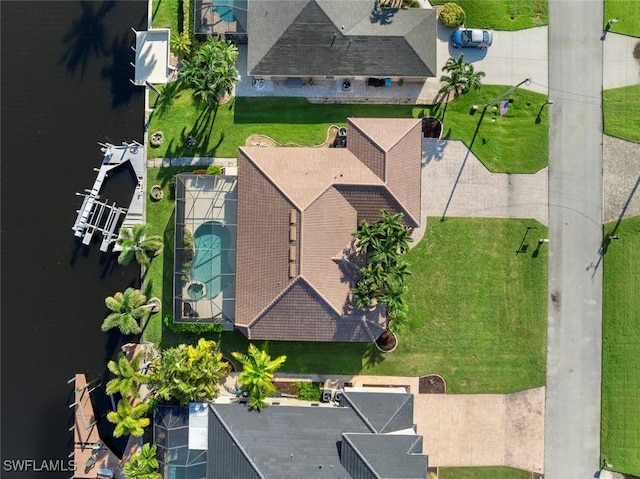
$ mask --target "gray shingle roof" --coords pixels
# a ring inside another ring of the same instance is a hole
[[[381,433],[385,433],[408,429],[413,427],[413,396],[409,394],[358,392],[348,392],[343,395],[341,405],[348,405],[354,409],[359,416],[377,432]]]
[[[394,76],[426,78],[435,76],[436,64],[436,15],[434,9],[413,9],[403,10],[393,9],[373,10],[374,0],[250,0],[248,16],[248,69],[250,74],[261,76]]]
[[[374,433],[368,423],[385,424],[391,423],[400,403],[405,404],[399,409],[405,409],[412,415],[412,403],[408,394],[374,393],[370,403],[365,396],[372,393],[344,393],[349,398],[356,394],[357,400],[346,401],[349,407],[271,406],[259,412],[251,411],[242,404],[210,404],[209,452],[208,478],[233,477],[239,479],[258,477],[282,479],[318,478],[380,477],[409,478],[426,476],[427,458],[422,453],[422,437],[414,435],[390,435]],[[371,414],[367,423],[351,406],[357,402]],[[353,463],[361,470],[373,470],[377,475],[354,475]],[[350,466],[340,459],[347,451],[352,452]]]
[[[343,436],[342,449],[342,465],[350,472],[352,477],[377,479],[383,478],[424,479],[428,460],[427,456],[422,453],[422,437],[406,435],[355,434],[347,433]]]

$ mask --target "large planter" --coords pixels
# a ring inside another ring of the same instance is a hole
[[[375,342],[376,347],[383,353],[389,353],[394,351],[397,347],[398,343],[398,339],[396,335],[392,332],[390,330],[386,330]]]

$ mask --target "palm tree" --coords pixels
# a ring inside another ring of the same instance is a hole
[[[117,243],[123,248],[118,258],[118,262],[123,265],[128,265],[134,257],[140,265],[144,267],[149,266],[152,258],[160,253],[163,246],[163,239],[158,235],[145,236],[150,225],[143,224],[133,225],[133,228],[121,228]]]
[[[159,471],[159,464],[156,457],[157,451],[157,446],[146,443],[144,443],[139,453],[133,454],[124,466],[123,471],[128,479],[162,479],[162,476]]]
[[[150,424],[149,418],[144,417],[148,409],[148,403],[139,403],[134,406],[127,400],[123,398],[118,402],[116,411],[110,411],[107,415],[107,420],[116,425],[113,434],[116,438],[125,435],[132,435],[136,437],[141,437],[144,433],[144,428]]]
[[[139,369],[142,356],[137,354],[129,361],[125,355],[120,353],[116,361],[109,361],[108,368],[116,377],[107,382],[106,389],[107,394],[120,393],[123,397],[134,398],[138,396],[139,386],[148,383],[149,379],[147,374],[142,373]]]
[[[133,334],[138,334],[142,331],[139,322],[146,318],[150,311],[146,304],[147,298],[139,289],[128,288],[123,292],[118,292],[104,300],[108,309],[112,312],[104,320],[101,328],[105,332],[117,326],[124,335]]]
[[[471,63],[467,63],[465,71],[465,84],[463,88],[463,93],[465,93],[472,88],[477,89],[481,87],[481,79],[485,77],[485,73],[480,71],[475,73],[474,67]]]
[[[461,93],[466,93],[471,88],[478,89],[481,85],[480,81],[485,76],[485,72],[475,72],[474,68],[472,64],[464,61],[464,54],[460,54],[458,58],[449,58],[442,70],[449,74],[441,76],[440,80],[445,83],[438,93],[449,95],[453,91],[455,98]]]
[[[215,342],[201,338],[195,346],[183,344],[176,347],[163,350],[162,355],[153,364],[150,382],[155,388],[155,393],[157,397],[166,401],[176,399],[183,405],[196,401],[204,401],[214,399],[218,394],[218,381],[229,372],[229,364],[223,360],[222,355],[217,349]]]
[[[272,381],[275,373],[282,365],[286,360],[286,356],[280,356],[274,360],[264,351],[260,350],[254,345],[250,343],[247,354],[236,352],[232,352],[232,356],[242,364],[243,370],[238,377],[238,383],[247,390],[252,400],[249,406],[259,410],[265,406],[265,398],[276,391]]]
[[[174,33],[171,37],[171,50],[175,52],[179,59],[189,55],[191,51],[191,41],[189,36],[187,32],[180,33]]]
[[[206,107],[214,107],[225,93],[230,93],[239,79],[238,72],[236,65],[239,53],[237,47],[230,42],[218,40],[211,38],[199,48],[191,58],[183,62],[183,68],[180,75],[181,80],[187,86],[194,89],[194,97]]]

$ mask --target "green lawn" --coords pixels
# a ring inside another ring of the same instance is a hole
[[[635,85],[614,89],[604,90],[603,95],[604,130],[605,134],[635,142],[640,142],[640,85]]]
[[[154,0],[153,5],[152,22],[153,28],[170,28],[172,33],[181,31],[180,27],[183,14],[182,7],[182,0]]]
[[[639,360],[640,342],[640,277],[638,273],[640,267],[640,217],[635,217],[623,220],[614,233],[615,223],[605,225],[605,236],[616,234],[621,238],[609,244],[604,260],[604,280],[603,309],[604,313],[603,334],[602,412],[602,455],[604,460],[611,465],[613,470],[640,477],[640,372]]]
[[[506,467],[456,467],[454,468],[439,468],[439,474],[438,479],[530,479],[531,475],[529,472],[517,469]]]
[[[409,293],[407,299],[410,309],[408,325],[400,332],[398,350],[383,356],[372,344],[278,342],[273,340],[266,345],[272,355],[286,354],[288,359],[282,370],[287,372],[341,374],[422,375],[435,372],[444,375],[451,393],[505,393],[543,385],[545,380],[546,350],[546,284],[547,258],[545,246],[536,251],[537,240],[547,236],[546,228],[533,220],[475,219],[450,218],[441,223],[440,218],[429,218],[426,237],[407,255],[414,275],[409,278]],[[176,335],[165,327],[160,341],[160,315],[155,315],[147,329],[154,332],[150,338],[164,347],[198,339],[192,335]],[[240,332],[206,335],[220,341],[223,352],[246,349],[247,341]],[[526,253],[516,254],[527,226],[537,226],[528,235],[529,248]]]
[[[543,106],[547,98],[543,95],[519,88],[503,99],[513,99],[504,117],[500,117],[497,105],[488,108],[483,118],[481,113],[484,106],[507,91],[511,87],[492,85],[487,85],[460,96],[455,100],[436,109],[432,108],[436,116],[443,117],[444,137],[450,139],[461,139],[465,143],[490,171],[509,173],[534,173],[548,165],[548,108]],[[470,115],[472,105],[478,105],[479,109],[475,114]],[[482,123],[478,129],[478,124],[482,116]]]
[[[519,30],[548,24],[548,0],[456,0],[452,2],[461,6],[466,14],[465,26],[475,28],[482,28],[498,30]],[[431,5],[440,5],[453,0],[430,0]]]
[[[444,119],[444,133],[448,139],[460,139],[470,146],[481,114],[470,115],[471,106],[477,104],[482,106],[508,90],[507,86],[486,85],[437,108],[402,105],[342,104],[310,104],[303,98],[236,98],[212,112],[205,113],[195,105],[190,90],[171,92],[161,96],[149,127],[151,132],[162,131],[165,139],[162,147],[149,149],[149,157],[212,156],[223,157],[237,157],[237,149],[251,134],[265,134],[279,142],[306,145],[320,144],[325,140],[328,127],[333,124],[345,125],[348,117],[375,117],[396,118],[419,117],[434,114]],[[548,151],[548,131],[547,108],[541,108],[547,97],[519,88],[508,97],[514,99],[505,117],[500,117],[493,108],[487,111],[472,147],[473,151],[491,171],[517,173],[534,173],[547,165]],[[187,147],[185,138],[192,134],[200,141],[196,147]],[[540,122],[535,121],[540,111]]]
[[[606,24],[609,20],[617,17],[620,20],[612,26],[610,30],[611,32],[640,37],[640,7],[640,3],[636,0],[604,0],[605,13],[604,14],[603,24]]]

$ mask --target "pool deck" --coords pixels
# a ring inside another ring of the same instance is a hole
[[[227,321],[232,321],[235,316],[235,275],[237,210],[236,206],[237,196],[237,178],[232,176],[188,175],[181,176],[185,186],[184,209],[184,227],[194,235],[199,227],[207,222],[214,221],[223,224],[230,234],[229,247],[227,254],[227,260],[234,270],[232,281],[214,298],[204,297],[198,300],[189,299],[187,289],[194,281],[183,282],[181,289],[176,291],[183,299],[182,303],[190,305],[191,309],[197,311],[199,321],[207,321],[207,319],[219,319],[221,314]],[[180,313],[175,317],[183,317]],[[197,282],[204,282],[200,278]]]

